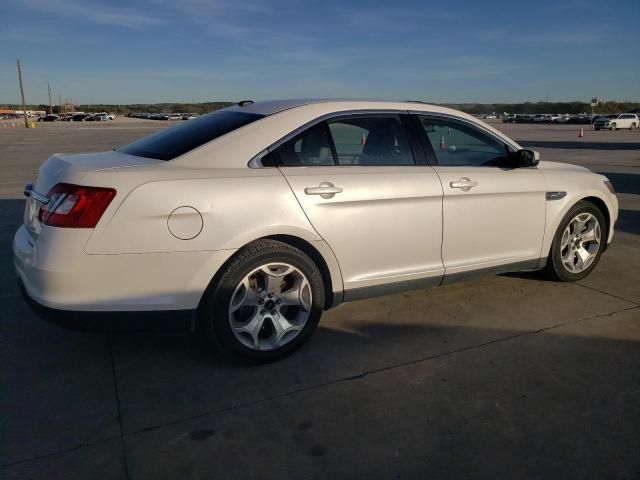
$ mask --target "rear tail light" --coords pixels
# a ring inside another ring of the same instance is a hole
[[[82,186],[64,183],[58,183],[47,193],[50,200],[39,212],[39,219],[44,225],[69,228],[95,228],[102,215],[116,194],[116,190],[111,188]]]

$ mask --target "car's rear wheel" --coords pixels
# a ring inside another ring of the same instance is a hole
[[[610,126],[610,130],[613,131],[617,130],[616,129],[616,123],[612,123]]]
[[[632,123],[629,128],[629,130],[633,131],[636,127],[636,123]]]
[[[224,353],[252,362],[264,362],[274,360],[290,354],[300,347],[316,328],[322,312],[324,303],[324,286],[321,274],[312,259],[302,251],[288,244],[273,240],[259,240],[245,247],[234,256],[217,282],[207,290],[200,307],[200,318],[205,331],[218,349]]]
[[[596,266],[603,251],[607,236],[605,219],[601,211],[594,205],[588,202],[580,201],[570,209],[561,222],[555,235],[545,269],[548,276],[558,281],[577,281],[587,276]]]

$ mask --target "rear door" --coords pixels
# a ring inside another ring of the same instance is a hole
[[[493,269],[502,266],[510,266],[515,269],[537,266],[544,234],[546,207],[546,182],[544,176],[536,167],[524,168],[514,168],[505,145],[500,139],[466,121],[427,115],[418,115],[418,122],[428,157],[435,163],[434,168],[440,177],[444,191],[443,208],[443,240],[442,255],[446,271],[445,282],[451,276],[472,270]]]
[[[407,130],[407,116],[396,114],[364,114],[337,117],[319,123],[280,146],[275,152],[282,171],[311,223],[333,250],[339,262],[343,277],[347,300],[407,288],[440,283],[444,270],[441,257],[442,223],[442,188],[437,174],[425,161],[424,152],[412,145],[411,132]]]

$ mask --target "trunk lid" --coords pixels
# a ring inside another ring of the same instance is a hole
[[[45,196],[54,185],[61,182],[70,183],[80,183],[82,178],[89,172],[111,169],[124,168],[157,164],[158,160],[133,156],[114,151],[82,154],[66,154],[60,153],[52,155],[48,160],[43,163],[39,170],[37,178],[34,184],[34,190]]]

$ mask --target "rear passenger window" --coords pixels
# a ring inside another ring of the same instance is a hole
[[[330,120],[328,124],[335,147],[339,165],[377,166],[414,165],[415,161],[409,142],[399,117],[395,115],[381,115],[379,116],[356,116]]]
[[[303,132],[304,133],[288,141],[278,148],[280,161],[283,166],[331,166],[335,164],[327,128],[325,123],[321,123]]]
[[[154,134],[145,137],[118,150],[125,154],[167,161],[171,160],[234,130],[265,117],[261,115],[224,109],[222,109],[176,126],[172,128],[162,130]]]

